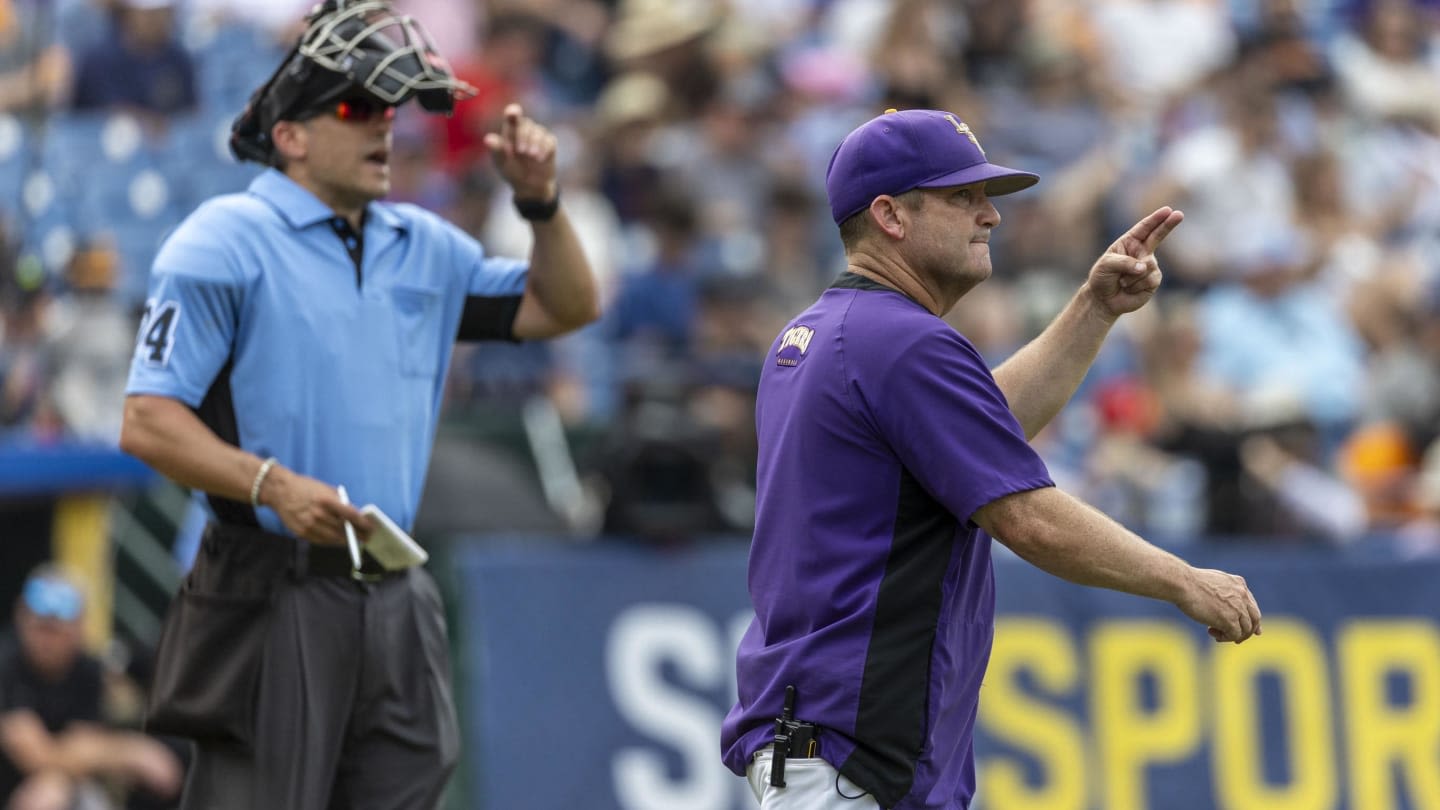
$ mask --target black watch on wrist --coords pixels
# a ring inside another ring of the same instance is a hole
[[[514,205],[520,216],[526,220],[543,222],[552,220],[559,208],[560,195],[557,187],[555,195],[551,199],[543,201],[531,199],[513,198]]]

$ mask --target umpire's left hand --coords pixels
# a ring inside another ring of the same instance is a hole
[[[1137,310],[1148,302],[1160,285],[1162,274],[1154,254],[1159,245],[1184,219],[1183,212],[1167,207],[1161,208],[1139,221],[1107,248],[1091,268],[1086,285],[1098,305],[1112,318]]]
[[[504,110],[500,133],[486,133],[484,143],[490,151],[498,172],[512,188],[516,199],[546,203],[554,198],[558,188],[556,163],[557,139],[553,133],[525,115],[519,104],[511,103]]]

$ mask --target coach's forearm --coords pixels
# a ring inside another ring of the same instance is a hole
[[[260,458],[222,440],[182,402],[167,397],[143,395],[133,395],[126,398],[120,440],[120,448],[180,485],[244,503],[249,503],[251,486],[262,463]]]
[[[1095,359],[1114,321],[1096,305],[1087,288],[1082,287],[1057,317],[1042,333],[994,370],[995,380],[1007,399],[1011,410],[1030,439],[1039,433],[1071,398]]]
[[[1057,488],[1050,487],[1011,495],[988,504],[975,512],[974,521],[1026,561],[1051,574],[1081,585],[1101,587],[1179,604],[1192,582],[1191,567],[1178,557],[1148,543],[1107,516]]]
[[[529,334],[516,334],[523,339],[548,337],[584,326],[599,317],[598,290],[594,274],[563,204],[551,220],[533,223],[534,236],[529,283],[536,302],[548,317],[541,328]]]

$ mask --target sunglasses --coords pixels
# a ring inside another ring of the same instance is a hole
[[[304,118],[309,118],[327,115],[331,115],[341,121],[349,123],[366,123],[379,119],[387,121],[393,120],[396,114],[396,107],[369,99],[358,98],[339,101],[332,105],[311,110]]]

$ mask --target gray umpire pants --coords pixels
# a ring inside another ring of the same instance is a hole
[[[459,735],[450,682],[451,674],[443,606],[434,579],[420,567],[370,584],[339,576],[284,577],[277,585],[256,692],[255,743],[250,753],[221,744],[198,744],[182,801],[186,810],[434,810],[458,759]]]

